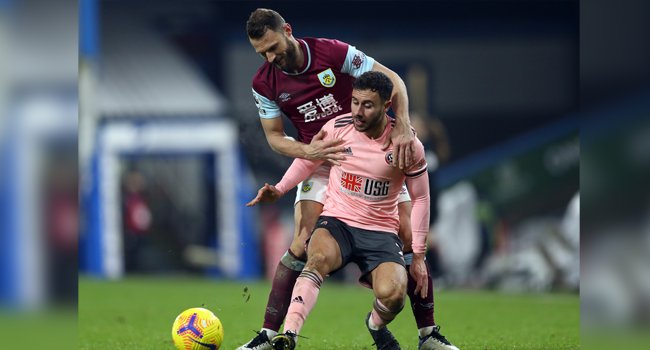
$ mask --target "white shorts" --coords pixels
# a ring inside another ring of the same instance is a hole
[[[309,200],[318,202],[325,205],[326,193],[329,181],[329,177],[331,166],[330,162],[325,162],[317,167],[312,174],[297,186],[296,198],[294,203],[294,207],[299,201]],[[398,203],[411,201],[406,185],[404,183],[398,199]]]

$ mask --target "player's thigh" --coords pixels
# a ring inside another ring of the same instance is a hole
[[[326,198],[326,193],[329,182],[329,172],[331,167],[321,163],[304,181],[299,184],[294,204],[295,212],[294,216],[295,222],[295,229],[294,242],[298,240],[303,242],[308,238],[316,224],[320,215],[321,215]]]
[[[313,233],[309,241],[308,250],[308,259],[307,266],[315,268],[324,276],[332,271],[339,269],[342,264],[342,257],[341,250],[337,241],[326,228],[317,228]]]
[[[375,296],[380,299],[396,296],[402,298],[405,294],[408,281],[404,266],[394,262],[384,262],[375,269],[372,272],[369,277],[369,281],[372,285]]]
[[[398,212],[400,221],[400,225],[398,235],[400,239],[404,245],[403,252],[408,253],[412,252],[412,237],[411,214],[412,208],[411,201],[406,201],[398,203]]]
[[[297,203],[294,208],[294,214],[295,228],[294,241],[301,241],[302,245],[308,239],[318,220],[323,210],[323,204],[315,201],[307,200],[302,200]]]

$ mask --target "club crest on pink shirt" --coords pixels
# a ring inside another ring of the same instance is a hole
[[[385,154],[385,160],[386,164],[391,165],[392,167],[393,161],[393,155],[392,151],[390,151]]]

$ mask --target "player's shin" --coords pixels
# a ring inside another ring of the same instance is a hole
[[[418,329],[419,329],[420,333],[425,335],[431,332],[431,331],[435,325],[434,316],[434,305],[433,286],[432,279],[429,272],[428,264],[425,264],[427,271],[428,294],[426,298],[422,298],[419,293],[415,293],[417,283],[410,274],[410,270],[413,253],[404,254],[406,265],[408,279],[407,292]]]
[[[369,326],[371,330],[377,330],[385,326],[395,319],[395,318],[403,308],[404,304],[402,303],[400,307],[397,308],[393,307],[392,309],[383,304],[379,299],[375,299],[373,303],[373,310],[369,321]]]
[[[285,334],[289,330],[298,335],[307,317],[314,307],[316,303],[323,279],[321,275],[315,270],[307,268],[302,272],[296,282],[291,299],[291,303],[287,315],[284,330]]]
[[[305,262],[300,259],[289,249],[285,254],[278,265],[272,286],[272,288],[267,305],[265,314],[263,328],[278,332],[285,318],[291,301],[291,297],[296,281],[305,265]]]

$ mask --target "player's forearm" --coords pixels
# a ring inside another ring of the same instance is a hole
[[[275,187],[282,195],[286,194],[288,191],[296,186],[310,175],[323,161],[315,161],[296,158],[290,167],[285,173],[282,179]]]
[[[429,229],[429,219],[430,215],[429,212],[430,208],[429,207],[430,199],[428,195],[424,198],[413,198],[412,205],[413,205],[412,222],[412,248],[414,253],[424,253],[426,249],[426,240]]]
[[[416,179],[407,180],[407,184],[412,200],[412,212],[411,216],[412,232],[412,249],[415,254],[425,253],[426,247],[426,240],[429,230],[430,208],[430,201],[428,179],[428,174],[424,174]]]
[[[305,149],[307,145],[292,138],[286,135],[282,136],[278,135],[270,135],[272,136],[267,136],[267,140],[270,146],[275,152],[289,157],[296,158],[307,158],[307,153]]]
[[[405,126],[410,126],[410,122],[408,114],[409,107],[407,91],[404,81],[400,78],[398,74],[392,72],[389,76],[394,85],[391,97],[393,111],[395,115],[396,121],[401,123]]]

